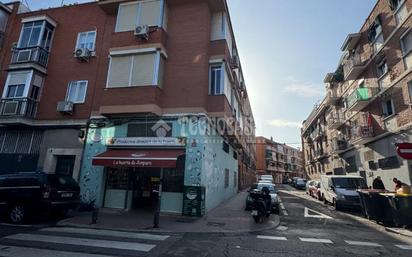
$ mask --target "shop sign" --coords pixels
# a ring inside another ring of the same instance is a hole
[[[106,143],[107,146],[112,146],[133,147],[182,147],[186,146],[186,138],[182,137],[127,137],[123,138],[109,138]]]

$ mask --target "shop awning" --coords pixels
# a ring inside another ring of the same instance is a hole
[[[172,168],[176,167],[176,163],[179,156],[184,154],[184,149],[156,149],[138,150],[126,149],[122,150],[118,149],[112,149],[93,157],[92,164],[96,166],[121,167],[141,167],[164,168]]]

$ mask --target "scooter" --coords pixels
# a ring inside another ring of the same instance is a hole
[[[256,223],[261,223],[266,219],[264,218],[269,218],[271,213],[270,202],[271,204],[271,198],[269,194],[262,189],[262,191],[256,190],[252,191],[250,195],[252,197],[253,201],[251,207],[251,214],[253,218]]]

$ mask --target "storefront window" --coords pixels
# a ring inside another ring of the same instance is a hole
[[[163,191],[166,192],[183,192],[184,181],[184,177],[183,172],[176,169],[166,169],[164,170],[163,179]]]
[[[120,189],[127,190],[129,187],[129,182],[128,184],[129,176],[129,172],[128,170],[118,169],[110,169],[108,170],[107,183],[107,189]]]

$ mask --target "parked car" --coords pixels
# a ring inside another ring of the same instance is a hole
[[[305,189],[307,195],[308,193],[309,195],[309,189],[311,185],[315,182],[314,180],[311,180],[307,181]]]
[[[282,184],[290,184],[290,179],[289,178],[285,178],[282,180]]]
[[[320,182],[321,181],[312,181],[311,185],[309,185],[308,192],[309,195],[319,200],[321,200]]]
[[[299,177],[293,177],[291,180],[291,186],[295,187],[296,189],[297,180],[301,178]]]
[[[321,196],[325,204],[329,203],[333,205],[337,211],[338,210],[344,208],[360,208],[360,200],[359,195],[356,190],[359,189],[367,189],[367,185],[363,177],[357,176],[331,175],[322,175],[321,178]]]
[[[267,181],[272,184],[274,183],[274,179],[272,175],[262,175],[258,178],[260,179],[258,180]]]
[[[65,216],[69,210],[78,206],[80,190],[78,183],[72,177],[54,174],[48,174],[41,172],[31,172],[29,173],[16,173],[0,175],[0,214],[6,215],[12,223],[21,223],[27,220],[34,211],[45,212],[49,212]]]
[[[308,182],[304,179],[300,178],[298,178],[295,183],[295,188],[298,189],[305,190],[306,188],[306,184]]]
[[[253,184],[246,199],[246,210],[250,210],[253,199],[250,194],[252,192],[256,189],[260,191],[261,191],[263,187],[267,187],[269,189],[271,197],[272,203],[272,210],[274,213],[278,213],[279,211],[279,207],[280,203],[276,188],[277,187],[273,184],[269,183],[257,183]]]

